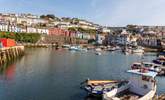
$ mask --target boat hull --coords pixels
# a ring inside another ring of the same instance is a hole
[[[110,92],[103,95],[103,100],[122,100],[120,98],[116,97],[115,96],[120,93],[124,91],[130,90],[129,89],[129,87],[130,83],[127,85],[122,87],[117,89],[117,88],[111,91]],[[138,99],[135,100],[152,100],[154,97],[156,93],[157,89],[157,84],[156,86],[155,84],[154,89],[150,90],[146,95],[144,95]]]

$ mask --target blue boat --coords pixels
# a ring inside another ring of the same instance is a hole
[[[152,61],[153,63],[165,66],[165,57],[163,56],[161,56],[156,59]]]

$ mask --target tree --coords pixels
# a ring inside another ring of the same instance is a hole
[[[48,14],[47,17],[53,19],[55,19],[55,15],[51,14]]]
[[[140,31],[137,29],[137,25],[127,25],[127,31],[131,32],[132,33],[138,33]]]
[[[76,30],[77,29],[72,27],[67,29],[70,31],[74,31],[75,33]]]
[[[40,18],[43,19],[47,16],[44,15],[41,15]]]

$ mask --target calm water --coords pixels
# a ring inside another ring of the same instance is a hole
[[[76,52],[72,52],[64,50],[59,50],[57,51],[53,49],[28,49],[25,56],[11,64],[7,66],[4,66],[4,70],[1,70],[0,81],[0,100],[84,100],[86,93],[79,88],[79,83],[88,78],[93,79],[116,79],[114,80],[126,79],[131,76],[125,72],[130,66],[134,61],[141,61],[143,57],[136,55],[124,55],[118,52],[111,53],[109,52],[104,52],[102,56],[98,56],[91,52],[85,53]],[[157,77],[158,83],[158,94],[165,93],[165,77]],[[148,61],[152,60],[156,56],[147,54],[143,59],[143,61]]]

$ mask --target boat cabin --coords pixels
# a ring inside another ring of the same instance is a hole
[[[132,76],[129,81],[130,83],[130,88],[129,88],[131,92],[132,90],[132,92],[140,95],[144,95],[146,94],[150,91],[154,89],[156,85],[155,77],[157,74],[157,73],[152,71],[148,71],[145,69],[142,69],[138,70],[129,70],[128,72],[132,74]]]

